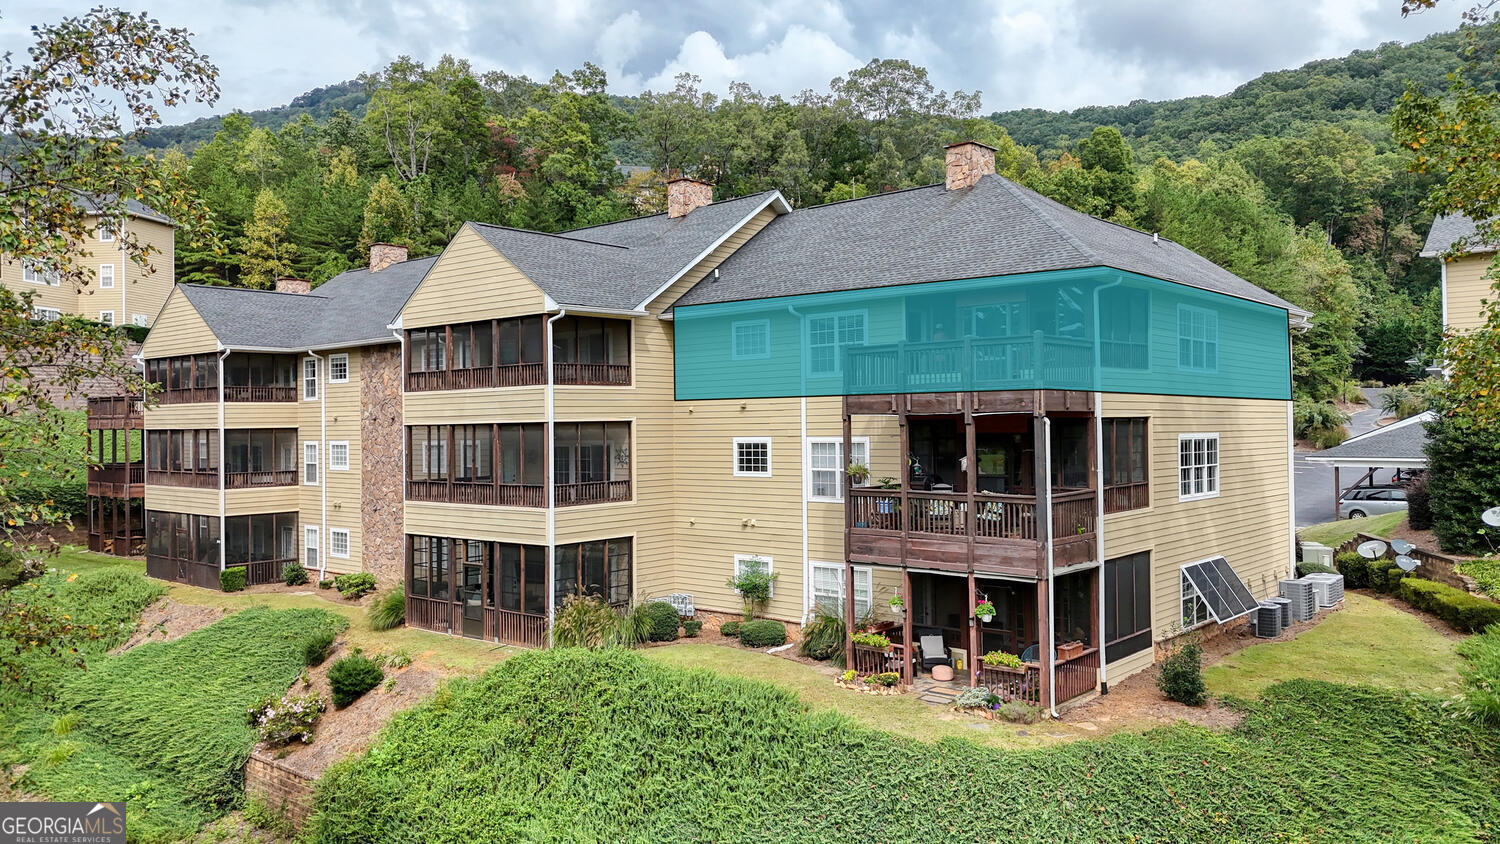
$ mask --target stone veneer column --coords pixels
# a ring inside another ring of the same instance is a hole
[[[403,433],[400,345],[389,345],[381,347],[366,347],[361,358],[361,518],[363,570],[375,575],[381,585],[400,585],[403,581],[404,550],[403,505],[404,494]]]

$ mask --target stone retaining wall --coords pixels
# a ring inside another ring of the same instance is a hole
[[[295,771],[266,751],[258,748],[252,751],[245,770],[245,788],[247,796],[260,802],[272,811],[278,812],[295,827],[300,827],[312,811],[315,780]]]

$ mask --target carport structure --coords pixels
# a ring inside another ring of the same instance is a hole
[[[1347,492],[1367,482],[1372,486],[1375,473],[1383,467],[1404,472],[1427,469],[1425,447],[1427,440],[1426,423],[1436,418],[1434,411],[1427,411],[1416,415],[1353,437],[1341,444],[1307,457],[1307,462],[1332,466],[1334,471],[1334,510],[1336,519],[1340,501]],[[1341,483],[1340,472],[1344,468],[1366,469],[1365,473],[1352,484],[1345,488]]]

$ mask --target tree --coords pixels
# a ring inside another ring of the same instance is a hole
[[[245,235],[241,241],[243,270],[242,281],[246,286],[265,288],[273,287],[276,278],[288,276],[292,273],[292,262],[298,251],[298,246],[287,238],[290,222],[287,206],[271,189],[265,188],[257,194],[252,220],[245,226]]]
[[[646,156],[646,163],[654,169],[669,176],[679,173],[692,172],[701,155],[701,148],[705,140],[705,124],[708,112],[714,107],[714,94],[699,91],[700,77],[689,73],[676,75],[674,89],[660,94],[648,90],[640,95],[640,107],[635,116],[635,127]]]
[[[394,182],[386,176],[382,176],[370,189],[363,213],[363,225],[360,236],[360,251],[368,252],[370,244],[380,242],[411,246],[413,235],[410,207]]]
[[[937,115],[962,118],[974,115],[980,108],[980,94],[956,91],[950,96],[947,92],[935,89],[929,79],[927,70],[904,59],[873,59],[864,66],[832,80],[829,87],[834,95],[848,100],[858,112],[869,120],[884,121],[915,115]]]
[[[45,266],[66,284],[83,290],[94,276],[81,246],[97,224],[124,221],[132,199],[174,219],[184,242],[206,235],[206,214],[201,204],[156,157],[127,153],[127,144],[161,121],[158,106],[171,107],[190,99],[211,103],[217,99],[216,69],[191,46],[186,30],[165,27],[145,15],[102,8],[33,29],[35,40],[25,62],[8,53],[0,61],[0,134],[6,139],[6,155],[0,158],[0,250],[17,260]],[[67,425],[57,400],[77,394],[85,382],[114,381],[122,391],[141,393],[146,387],[123,353],[124,335],[105,326],[72,317],[49,322],[32,318],[33,295],[0,288],[0,549],[35,554],[45,529],[70,517],[49,502],[22,503],[17,494],[26,481],[2,469],[23,462],[45,467],[66,449]],[[129,259],[145,269],[156,249],[125,229],[116,240]]]

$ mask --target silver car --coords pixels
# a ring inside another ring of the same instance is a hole
[[[1346,492],[1340,499],[1338,511],[1339,518],[1360,518],[1408,509],[1406,489],[1394,487],[1359,487]]]

